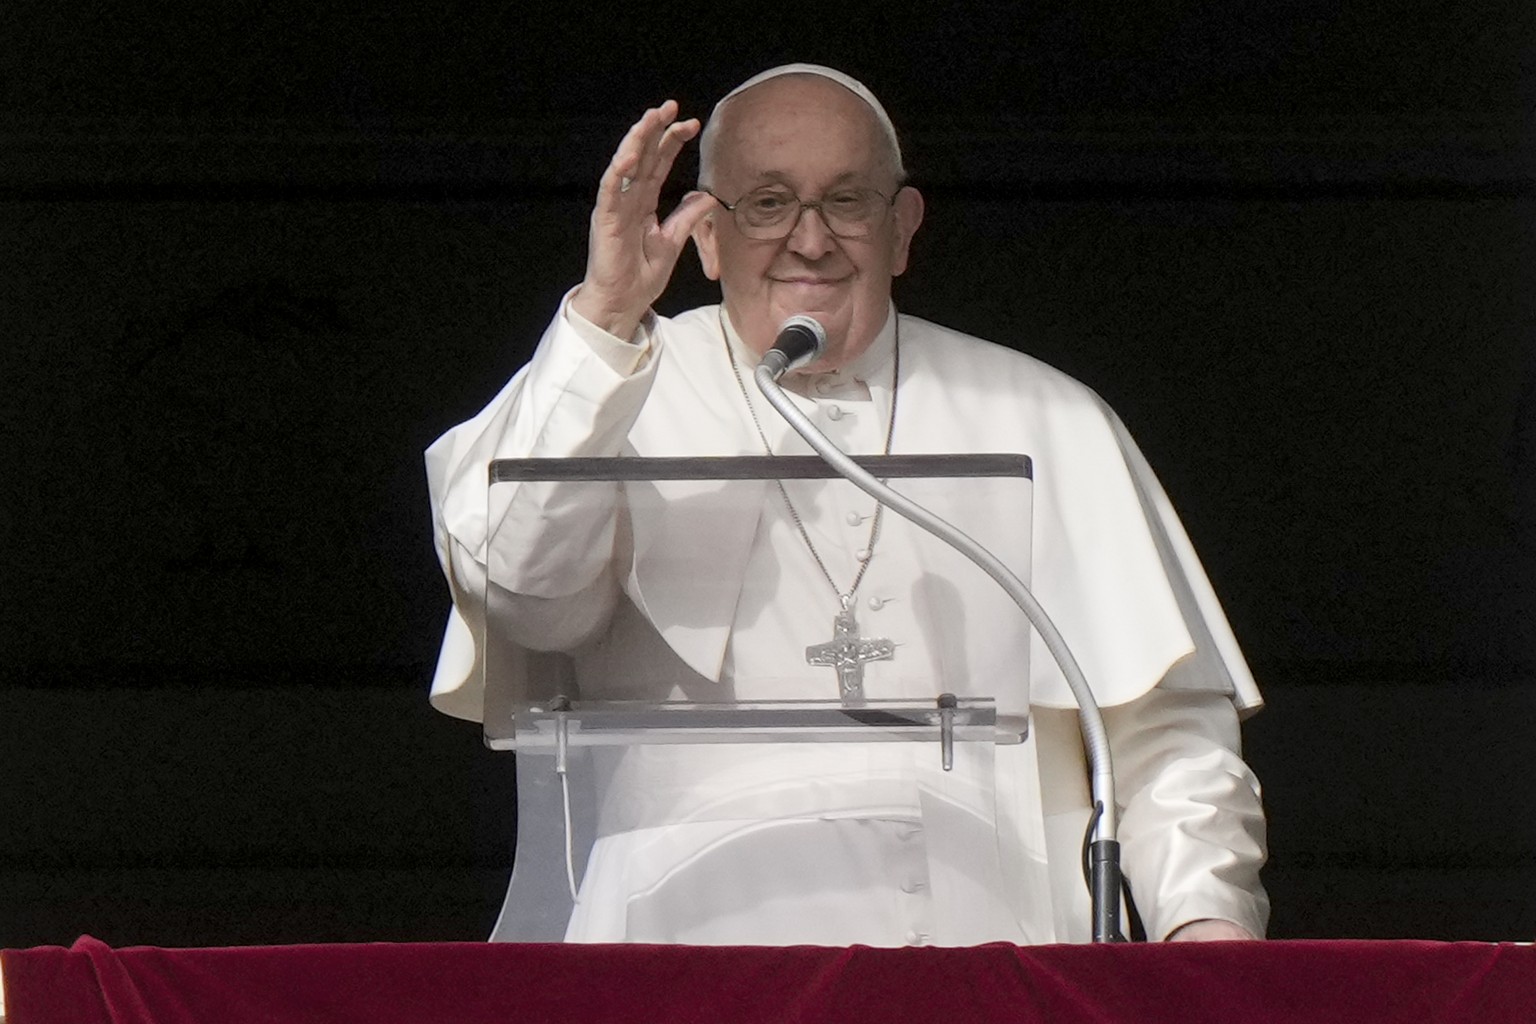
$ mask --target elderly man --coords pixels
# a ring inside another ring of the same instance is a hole
[[[664,569],[636,559],[634,539],[659,513],[607,505],[565,545],[534,488],[515,489],[491,523],[483,467],[494,457],[781,454],[808,450],[744,384],[788,315],[807,314],[825,326],[828,344],[815,362],[785,379],[795,403],[853,452],[1020,451],[1035,459],[1033,589],[1076,653],[1103,706],[1116,764],[1125,870],[1150,939],[1252,938],[1262,935],[1269,907],[1257,875],[1266,855],[1258,784],[1239,756],[1239,713],[1259,706],[1258,693],[1174,513],[1122,425],[1088,388],[1024,355],[895,312],[890,295],[924,215],[923,197],[907,184],[896,134],[882,106],[859,82],[826,67],[795,64],[761,73],[726,96],[703,131],[699,188],[660,220],[658,198],[676,156],[701,130],[669,101],[647,112],[627,133],[602,178],[591,222],[586,277],[561,306],[530,364],[477,416],[434,443],[427,456],[439,553],[457,604],[432,696],[440,710],[473,719],[484,713],[477,670],[493,630],[510,629],[515,645],[572,652],[585,697],[825,697],[825,670],[793,664],[840,608],[856,610],[896,643],[897,657],[869,665],[871,688],[929,685],[946,672],[944,601],[918,607],[911,557],[872,502],[863,510],[827,499],[829,484],[765,487],[760,511],[708,530],[717,622],[679,630]],[[921,821],[870,799],[782,830],[632,829],[597,840],[567,937],[595,941],[870,943],[1084,940],[1089,925],[1078,848],[1089,805],[1072,699],[1060,674],[1020,619],[968,670],[1005,680],[1027,659],[1031,741],[1022,754],[998,748],[998,793],[1031,778],[1023,800],[1043,822],[1054,908],[1032,924],[932,930]],[[652,311],[690,237],[724,301],[668,320]],[[482,608],[486,586],[508,595],[512,622],[487,624]],[[642,772],[615,783],[639,800],[657,783]],[[763,770],[813,773],[800,754]],[[700,763],[673,773],[708,788]],[[998,811],[1003,828],[1026,830],[1021,817]],[[998,905],[1017,906],[1018,893],[992,893]]]

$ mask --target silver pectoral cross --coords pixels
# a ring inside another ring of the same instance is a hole
[[[858,627],[849,599],[844,598],[842,610],[834,618],[834,636],[830,641],[808,646],[806,650],[806,659],[809,665],[834,667],[838,673],[840,695],[844,704],[862,703],[863,697],[864,662],[893,659],[895,643],[887,639],[863,638],[858,635]]]

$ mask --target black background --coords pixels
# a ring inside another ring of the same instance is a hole
[[[524,359],[561,293],[581,276],[589,195],[614,143],[641,109],[670,94],[696,115],[747,74],[790,59],[830,62],[867,81],[893,113],[930,212],[896,296],[903,309],[1030,351],[1099,389],[1131,426],[1180,510],[1270,701],[1246,732],[1271,815],[1276,937],[1536,938],[1536,245],[1536,16],[1528,3],[1075,4],[792,7],[631,4],[616,8],[279,2],[146,7],[12,1],[0,14],[0,450],[6,478],[0,550],[0,946],[66,943],[85,931],[111,942],[173,945],[484,937],[511,863],[512,793],[509,758],[482,750],[476,728],[431,713],[424,696],[448,599],[433,558],[420,450],[477,409]],[[687,255],[664,310],[712,297]]]

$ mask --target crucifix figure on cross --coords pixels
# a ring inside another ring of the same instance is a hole
[[[838,673],[840,697],[845,705],[860,704],[863,700],[864,664],[868,661],[893,659],[895,643],[887,639],[865,638],[858,636],[858,627],[849,599],[844,597],[842,610],[834,618],[834,635],[832,640],[806,647],[806,659],[809,665],[834,667]]]

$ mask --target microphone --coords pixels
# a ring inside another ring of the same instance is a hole
[[[827,344],[826,330],[818,321],[807,315],[796,315],[788,318],[781,325],[774,345],[762,358],[760,367],[768,370],[771,379],[777,380],[789,370],[808,364],[820,356]]]

